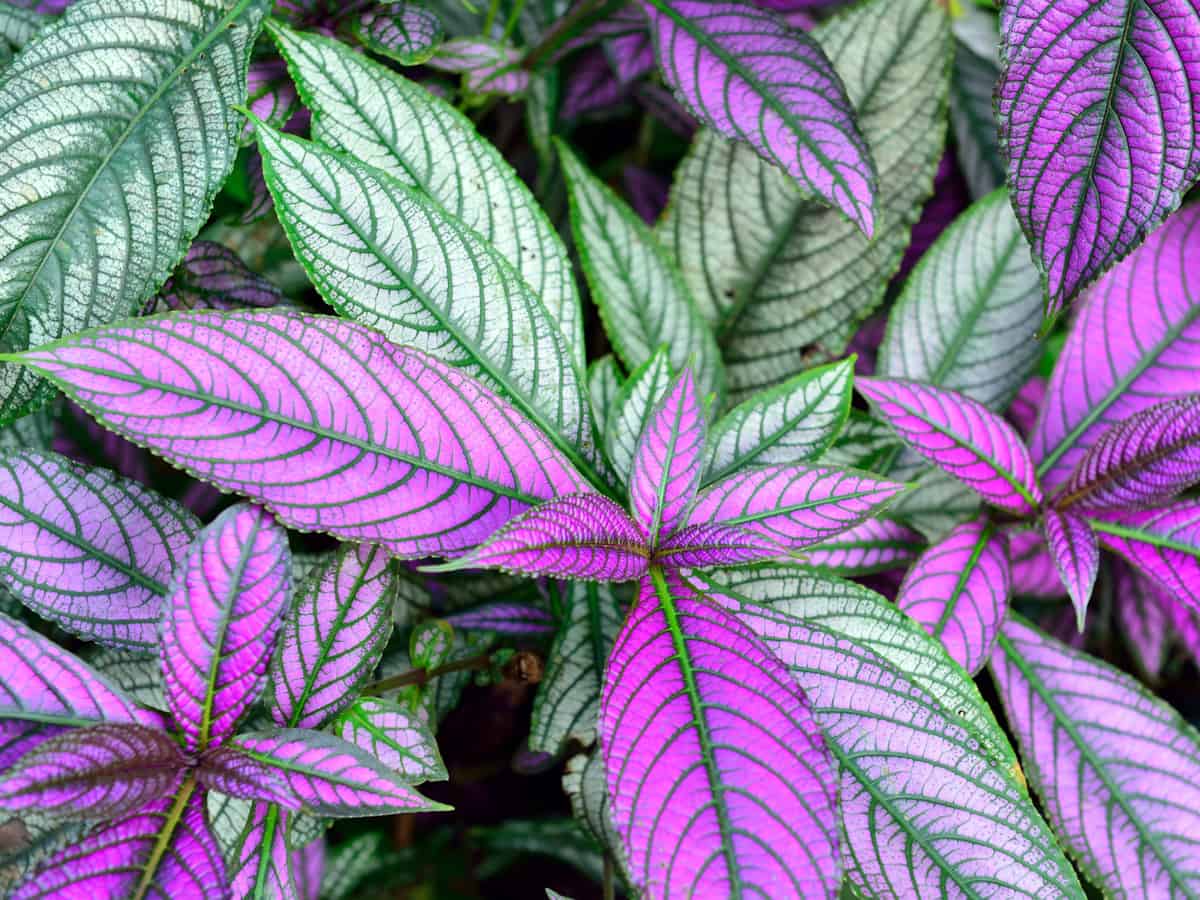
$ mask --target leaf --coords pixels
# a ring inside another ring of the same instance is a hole
[[[522,65],[522,54],[512,46],[481,38],[457,38],[443,42],[426,64],[431,68],[443,71],[462,74],[464,87],[470,93],[484,95],[494,93],[511,96],[523,94],[529,88],[530,74]]]
[[[299,897],[292,861],[292,852],[286,842],[287,813],[272,804],[257,802],[250,806],[250,816],[237,840],[237,853],[235,859],[230,860],[230,878],[233,895],[239,897],[253,897],[257,900],[288,900]]]
[[[792,30],[773,14],[737,0],[644,0],[643,4],[653,37],[658,63],[666,82],[699,120],[721,134],[749,145],[765,160],[780,167],[804,189],[839,209],[869,238],[874,233],[877,197],[876,170],[867,141],[860,133],[847,89],[818,42],[800,30]]]
[[[604,435],[606,454],[620,478],[627,484],[632,473],[637,444],[656,405],[665,394],[672,381],[672,370],[666,346],[660,346],[653,355],[634,370],[621,386],[617,395],[610,405],[612,411]]]
[[[582,370],[584,359],[580,304],[571,265],[563,243],[529,190],[493,144],[479,136],[471,120],[422,86],[407,80],[336,41],[270,24],[269,30],[312,111],[314,139],[331,148],[341,150],[426,193],[451,215],[479,234],[519,272],[561,330],[572,358]]]
[[[283,623],[278,645],[269,663],[267,704],[275,723],[281,726],[315,728],[325,724],[352,703],[359,689],[371,678],[391,633],[391,621],[396,592],[386,553],[378,547],[343,547],[333,558],[313,572],[299,588]]]
[[[597,179],[560,140],[557,145],[570,200],[572,230],[586,280],[614,350],[629,371],[642,366],[665,343],[672,369],[677,372],[690,365],[694,369],[702,394],[720,393],[724,381],[720,353],[688,289],[649,228],[615,193]]]
[[[239,503],[224,512],[200,532],[180,567],[164,610],[161,650],[168,706],[189,752],[201,752],[228,739],[251,703],[257,700],[265,681],[267,666],[291,589],[290,564],[286,533],[261,508]]]
[[[987,502],[1020,515],[1031,514],[1041,502],[1042,496],[1028,451],[1014,428],[980,403],[954,391],[936,388],[910,381],[871,378],[857,380],[856,389],[870,401],[877,414],[891,425],[905,442],[940,468],[981,495]]]
[[[852,408],[846,424],[834,442],[821,456],[821,463],[844,468],[856,468],[875,472],[889,461],[903,446],[891,428],[876,419],[869,417],[865,412]]]
[[[265,12],[262,0],[180,0],[168,7],[107,0],[76,5],[36,36],[6,70],[0,88],[0,181],[9,187],[0,197],[0,352],[17,352],[135,312],[169,274],[209,213],[216,194],[234,162],[241,118],[231,107],[244,100],[248,56]],[[45,401],[50,393],[32,371],[0,365],[0,422],[11,421]]]
[[[1030,373],[1042,350],[1035,336],[1041,320],[1041,292],[1038,276],[1029,259],[1023,237],[1003,191],[996,191],[971,206],[946,229],[913,270],[889,315],[887,332],[880,349],[878,374],[891,378],[905,378],[957,391],[996,411],[1003,410]]]
[[[819,458],[845,424],[849,413],[853,375],[853,359],[804,371],[771,389],[756,394],[722,416],[710,431],[703,483],[710,484],[749,466],[782,463],[804,462]]]
[[[615,357],[610,353],[592,362],[588,371],[588,386],[590,403],[596,434],[602,436],[606,434],[610,416],[616,409],[616,399],[622,387],[623,380]]]
[[[457,630],[476,630],[511,635],[530,635],[547,634],[554,631],[553,617],[541,607],[526,603],[498,601],[455,613],[445,618]]]
[[[291,812],[299,811],[302,806],[301,800],[290,790],[286,780],[275,768],[260,760],[227,748],[223,744],[214,748],[202,756],[196,771],[197,782],[206,790],[242,801],[246,808],[259,801],[271,803]]]
[[[1088,605],[1099,569],[1099,547],[1096,535],[1088,524],[1086,520],[1072,512],[1047,509],[1043,514],[1043,532],[1056,568],[1075,609],[1078,630],[1082,634]]]
[[[54,20],[42,10],[24,8],[11,4],[6,4],[0,10],[0,37],[10,56],[23,47],[36,35],[39,30]]]
[[[1144,679],[1152,683],[1157,682],[1168,657],[1171,634],[1171,624],[1167,606],[1174,603],[1172,598],[1163,596],[1155,585],[1126,565],[1118,563],[1112,567],[1114,590],[1116,623],[1123,639]]]
[[[366,328],[333,318],[271,312],[263,313],[195,313],[147,319],[94,331],[21,358],[50,376],[108,428],[147,446],[198,477],[263,502],[293,529],[327,531],[342,539],[379,542],[395,555],[425,556],[471,546],[531,504],[561,493],[587,490],[585,483],[548,441],[510,406],[466,376],[420,352],[397,347]]]
[[[354,34],[367,49],[405,66],[417,65],[427,61],[434,53],[444,34],[440,20],[433,12],[414,3],[392,2],[369,8],[358,14],[353,25]]]
[[[1162,0],[1083,5],[1065,0],[1018,0],[1002,10],[1001,78],[995,92],[1001,147],[1006,158],[1012,202],[1044,279],[1049,311],[1058,311],[1102,273],[1138,246],[1179,204],[1200,173],[1194,146],[1200,126],[1200,55],[1194,42],[1200,30],[1200,11],[1188,0]]]
[[[220,244],[205,240],[197,240],[191,245],[179,266],[163,286],[155,301],[155,311],[186,309],[233,309],[243,307],[272,307],[281,302],[284,296],[271,281],[253,271],[230,249]]]
[[[565,615],[547,657],[545,673],[534,700],[529,739],[530,750],[556,755],[568,741],[573,739],[586,746],[594,742],[599,704],[601,680],[611,648],[622,622],[623,614],[612,585],[576,582],[564,586]]]
[[[920,535],[898,522],[889,519],[872,518],[828,540],[805,550],[805,557],[810,565],[847,575],[855,574],[860,575],[903,567],[914,559],[922,542]]]
[[[1183,897],[1200,891],[1200,735],[1173,710],[1118,670],[1049,638],[1019,619],[1007,624],[991,669],[1010,723],[1020,743],[1029,778],[1043,802],[1048,818],[1089,879],[1109,896]]]
[[[375,698],[363,697],[356,701],[340,715],[334,726],[335,733],[344,740],[366,752],[385,766],[403,776],[407,782],[444,781],[449,777],[439,753],[433,732],[426,722],[398,704]]]
[[[611,803],[607,790],[606,775],[602,754],[598,750],[588,754],[579,754],[567,760],[562,780],[563,791],[570,801],[573,817],[607,853],[618,860],[623,875],[626,867],[620,858],[621,850],[620,839],[612,822]]]
[[[713,524],[736,526],[767,536],[784,549],[794,550],[821,542],[836,534],[854,527],[878,512],[903,489],[904,485],[874,478],[864,473],[817,466],[784,466],[776,465],[745,470],[713,485],[701,492],[687,519],[688,525]]]
[[[87,662],[96,671],[109,680],[121,691],[140,705],[162,712],[167,711],[161,662],[157,654],[128,653],[124,651],[103,648],[88,657]]]
[[[657,562],[668,567],[700,567],[738,565],[757,560],[777,558],[783,554],[779,546],[766,536],[747,529],[720,524],[706,525],[701,524],[688,526],[677,530],[659,544],[655,556]]]
[[[571,579],[621,581],[636,579],[647,570],[649,551],[642,530],[619,505],[605,497],[594,494],[574,494],[550,500],[516,517],[473,550],[445,564],[425,567],[424,571],[441,572],[480,568],[497,568],[507,572]]]
[[[1011,587],[1007,537],[984,520],[975,520],[956,527],[948,536],[925,551],[912,566],[900,587],[896,605],[944,644],[950,656],[973,676],[986,664],[1007,613]]]
[[[258,134],[266,178],[293,250],[323,297],[341,314],[382,332],[390,341],[420,349],[466,371],[504,394],[582,468],[592,440],[578,373],[564,339],[537,296],[490,244],[423,194],[382,173],[312,143],[259,126]]]
[[[998,61],[981,55],[960,40],[955,42],[954,59],[949,96],[949,115],[957,161],[973,198],[980,199],[1005,183],[1005,164],[1001,156],[995,122],[993,118],[993,93],[1000,74]],[[998,44],[998,30],[994,36]]]
[[[956,526],[966,519],[974,518],[980,514],[982,505],[979,495],[957,480],[938,468],[930,468],[918,476],[911,489],[900,497],[889,509],[889,515],[901,520],[921,533],[927,542],[936,542],[944,537]]]
[[[101,468],[88,469],[57,455],[27,451],[0,455],[0,584],[30,609],[75,634],[113,646],[146,650],[157,647],[162,598],[198,527],[195,517],[175,503],[134,482]]]
[[[609,663],[601,700],[600,733],[615,826],[623,841],[632,879],[650,897],[685,895],[720,896],[755,891],[766,895],[833,896],[839,879],[839,856],[832,766],[804,697],[783,668],[740,621],[655,567],[641,585],[639,597],[618,638]]]
[[[870,0],[826,22],[811,35],[827,52],[858,112],[859,128],[871,148],[879,174],[879,205],[874,240],[869,240],[839,212],[825,207],[749,148],[702,129],[677,172],[666,216],[659,229],[703,315],[713,328],[725,359],[729,396],[738,402],[805,369],[841,355],[861,321],[883,300],[887,282],[898,268],[924,201],[929,197],[944,141],[944,101],[949,72],[950,40],[945,12],[929,0]]]
[[[604,868],[603,855],[599,848],[571,818],[542,818],[530,820],[510,819],[498,825],[473,829],[471,833],[472,843],[482,851],[483,861],[476,869],[480,879],[490,879],[524,854],[543,856],[570,865],[597,882],[602,881]]]
[[[1105,547],[1119,554],[1154,581],[1166,592],[1194,612],[1200,612],[1200,504],[1193,500],[1179,501],[1163,509],[1126,512],[1107,512],[1104,519],[1087,519]]]
[[[69,730],[40,744],[0,777],[0,807],[10,810],[35,809],[39,814],[59,819],[112,819],[136,811],[154,799],[175,793],[181,784],[187,761],[177,743],[165,732],[138,724],[99,724]]]

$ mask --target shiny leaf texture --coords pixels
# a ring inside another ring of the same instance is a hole
[[[666,392],[672,380],[672,371],[666,347],[660,347],[649,359],[632,372],[620,387],[617,395],[611,402],[611,414],[604,433],[605,449],[609,459],[622,481],[628,483],[638,442],[656,405]]]
[[[443,36],[442,24],[434,12],[414,3],[392,2],[370,7],[360,13],[354,23],[354,34],[367,49],[406,66],[422,64],[434,53]]]
[[[655,556],[656,562],[669,567],[700,567],[737,565],[759,560],[776,558],[784,554],[778,545],[765,535],[747,529],[719,524],[707,525],[699,524],[681,528],[659,543]]]
[[[902,524],[890,519],[872,518],[820,544],[807,548],[804,555],[811,565],[847,575],[862,574],[900,568],[915,559],[922,543],[920,535]]]
[[[401,775],[410,783],[445,780],[448,775],[439,753],[434,735],[430,727],[424,720],[401,705],[376,698],[364,697],[357,700],[341,714],[334,725],[334,732],[346,741],[358,747],[390,769]]]
[[[629,489],[631,510],[650,547],[655,547],[683,524],[698,490],[707,434],[705,411],[696,378],[688,367],[668,387],[666,391],[655,403],[647,417],[635,449]]]
[[[466,376],[417,351],[397,347],[366,328],[333,318],[273,312],[265,313],[200,313],[152,318],[89,332],[22,358],[48,374],[106,426],[150,448],[198,477],[263,502],[293,528],[330,532],[343,539],[380,542],[395,554],[421,556],[471,546],[526,507],[560,493],[587,490],[583,480],[540,434],[510,406]]]
[[[1088,605],[1099,570],[1099,547],[1096,535],[1085,519],[1073,512],[1048,509],[1043,513],[1043,532],[1056,568],[1075,609],[1078,630],[1082,633]]]
[[[134,0],[107,0],[76,5],[36,37],[6,69],[0,88],[0,259],[0,351],[17,352],[135,312],[170,273],[210,211],[213,199],[233,164],[242,119],[231,107],[245,99],[247,58],[265,11],[263,0]],[[50,395],[32,371],[0,364],[0,422],[14,419]]]

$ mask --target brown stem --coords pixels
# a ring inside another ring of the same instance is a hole
[[[485,654],[460,660],[430,669],[415,669],[368,684],[362,692],[364,696],[377,696],[389,691],[411,684],[422,685],[439,676],[459,671],[480,670],[488,668],[491,663],[491,655]]]

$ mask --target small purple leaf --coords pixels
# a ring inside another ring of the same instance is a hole
[[[517,635],[549,634],[555,630],[553,616],[541,607],[526,603],[508,602],[502,600],[447,615],[444,619],[458,630],[488,631],[500,634]]]
[[[1157,681],[1167,660],[1171,635],[1171,618],[1167,608],[1175,602],[1172,598],[1164,595],[1158,587],[1123,563],[1115,562],[1112,567],[1116,618],[1123,639],[1144,677],[1152,682]]]
[[[260,508],[241,503],[226,511],[198,534],[180,570],[164,616],[161,653],[168,705],[177,727],[184,733],[188,749],[202,751],[227,739],[250,704],[257,700],[265,679],[267,665],[291,587],[290,562],[286,533]]]
[[[1082,633],[1088,605],[1099,569],[1099,547],[1097,538],[1086,520],[1072,512],[1047,509],[1043,515],[1043,529],[1048,547],[1060,577],[1068,592],[1075,610],[1078,630]]]
[[[631,877],[648,897],[725,896],[755,892],[765,896],[834,897],[840,878],[833,767],[804,695],[748,628],[726,611],[656,569],[642,582],[640,596],[612,652],[601,702],[600,739],[606,764],[613,819],[624,844]]]
[[[1035,430],[1040,409],[1045,403],[1047,392],[1047,380],[1041,376],[1032,376],[1018,390],[1006,412],[1006,417],[1014,426],[1024,439],[1030,440]]]
[[[509,96],[525,93],[529,86],[529,71],[521,67],[522,53],[513,47],[497,43],[480,37],[472,38],[458,38],[442,43],[433,55],[425,61],[426,66],[437,70],[462,74],[467,89],[475,93],[494,93]]]
[[[1046,598],[1056,598],[1066,596],[1066,591],[1054,560],[1039,530],[1026,528],[1012,531],[1009,539],[1013,595]]]
[[[653,69],[655,60],[653,43],[649,34],[641,29],[627,34],[615,36],[604,42],[603,49],[617,80],[622,86],[626,86],[648,74]]]
[[[410,783],[445,780],[448,775],[439,753],[433,732],[424,719],[399,704],[371,697],[362,697],[343,712],[333,726],[333,731],[344,740],[364,751]]]
[[[669,536],[683,523],[698,488],[706,439],[705,412],[691,368],[685,368],[652,409],[635,449],[629,489],[631,508],[651,547],[656,546],[661,539]]]
[[[253,61],[247,69],[246,106],[255,117],[276,128],[284,127],[301,105],[296,87],[288,76],[285,63],[276,57]],[[254,126],[252,120],[247,122],[243,134],[243,144],[253,137]]]
[[[856,125],[854,111],[840,78],[818,43],[802,32],[790,29],[773,14],[737,0],[644,0],[663,76],[693,113],[723,136],[749,143],[763,158],[778,165],[804,187],[844,212],[868,237],[874,232],[876,176],[872,156]]]
[[[656,561],[663,565],[677,568],[739,565],[758,560],[777,558],[784,554],[773,540],[752,530],[718,523],[709,525],[700,524],[690,525],[678,530],[659,544],[655,555]]]
[[[1136,568],[1152,579],[1171,596],[1194,612],[1200,613],[1200,503],[1189,499],[1158,510],[1105,513],[1103,519],[1088,519],[1105,547],[1121,555]]]
[[[353,27],[354,33],[369,51],[389,58],[405,66],[418,65],[427,61],[432,56],[443,36],[442,24],[434,13],[415,3],[403,2],[385,2],[369,7],[358,15]]]
[[[193,242],[182,262],[165,284],[155,300],[155,311],[190,309],[211,309],[224,310],[245,307],[273,307],[283,299],[282,293],[272,282],[252,270],[229,248],[210,241],[198,240]]]
[[[882,518],[872,518],[828,540],[807,549],[804,554],[808,564],[845,575],[860,575],[900,568],[915,559],[923,541],[920,535],[896,521]]]
[[[943,644],[950,656],[973,676],[987,663],[1007,613],[1011,587],[1007,537],[986,521],[978,520],[958,526],[945,538],[925,551],[912,566],[900,588],[896,604]]]
[[[878,414],[912,447],[946,472],[977,492],[988,502],[1021,515],[1032,514],[1042,499],[1031,460],[1023,442],[1013,427],[977,401],[956,392],[909,381],[870,378],[857,380],[855,386],[872,404]]]
[[[858,525],[877,512],[903,489],[904,485],[875,478],[859,472],[815,466],[777,466],[744,470],[723,480],[701,492],[688,518],[688,525],[717,524],[736,526],[762,534],[789,550],[804,548]]]

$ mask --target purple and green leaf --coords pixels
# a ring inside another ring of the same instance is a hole
[[[1105,513],[1101,518],[1088,519],[1104,547],[1118,553],[1176,600],[1196,613],[1200,613],[1200,503],[1194,500],[1183,500],[1161,509],[1125,512],[1121,511]]]
[[[804,551],[804,558],[810,565],[844,575],[861,575],[901,568],[916,558],[923,542],[921,536],[906,526],[894,520],[882,518],[872,518]]]
[[[233,309],[245,307],[272,307],[282,302],[283,294],[271,281],[250,269],[235,252],[220,244],[204,240],[198,240],[192,243],[185,257],[159,292],[150,311],[162,311],[186,309]]]
[[[388,58],[404,66],[418,65],[429,60],[436,50],[443,37],[442,24],[434,12],[415,3],[401,2],[385,2],[368,8],[358,14],[353,26],[354,34],[365,47],[372,52]]]
[[[777,558],[785,554],[775,541],[763,534],[749,529],[717,523],[719,524],[696,524],[685,526],[659,542],[655,552],[655,562],[668,567],[683,568],[740,565],[755,561]]]
[[[357,700],[338,717],[333,726],[333,731],[344,740],[364,751],[410,783],[445,780],[448,775],[439,753],[433,731],[423,718],[398,704],[376,698],[364,697]]]
[[[1075,609],[1078,630],[1082,633],[1087,610],[1099,569],[1099,546],[1096,534],[1086,520],[1074,512],[1046,509],[1043,515],[1043,531],[1050,554]]]

